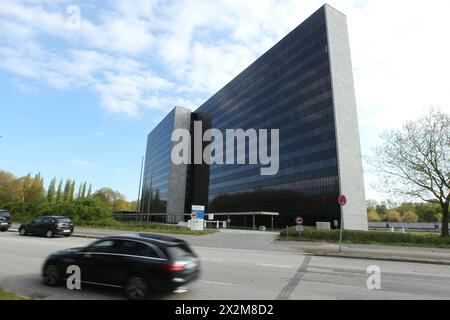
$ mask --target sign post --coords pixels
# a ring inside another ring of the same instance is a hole
[[[343,228],[344,224],[343,223],[343,207],[347,205],[348,201],[347,197],[345,195],[341,195],[338,200],[338,201],[341,206],[341,212],[340,231],[339,248],[339,252],[340,254],[342,250],[342,246]]]
[[[299,235],[299,238],[301,238],[301,235],[304,230],[304,229],[303,225],[304,221],[302,217],[298,217],[295,219],[296,225],[297,223],[296,229]]]

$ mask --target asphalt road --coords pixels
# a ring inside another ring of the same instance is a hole
[[[375,261],[325,257],[313,257],[291,252],[226,249],[222,248],[209,248],[194,246],[202,261],[202,275],[200,280],[191,285],[188,292],[170,294],[166,296],[155,296],[154,299],[233,300],[313,299],[450,299],[450,268],[446,266],[396,262]],[[0,233],[0,285],[8,291],[40,298],[65,300],[72,299],[124,299],[122,292],[114,290],[84,286],[82,291],[72,291],[65,288],[49,288],[42,284],[40,276],[40,269],[47,255],[58,250],[87,245],[94,240],[82,238],[58,238],[50,239],[34,237],[22,237],[15,233]],[[369,290],[366,283],[369,276],[367,268],[376,264],[381,270],[381,290]]]

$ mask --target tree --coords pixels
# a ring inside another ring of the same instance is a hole
[[[20,200],[21,200],[22,194],[21,181],[11,173],[4,171],[0,171],[0,206]]]
[[[382,220],[379,214],[374,210],[369,210],[368,213],[368,221],[373,222],[380,222]]]
[[[41,177],[40,173],[37,173],[33,179],[31,179],[31,183],[29,184],[28,189],[25,196],[25,201],[31,204],[36,205],[44,201],[45,197],[45,190],[43,178]]]
[[[133,205],[134,204],[123,199],[116,199],[118,200],[114,201],[112,209],[114,211],[125,211],[123,212],[131,211],[135,211],[135,206]]]
[[[63,202],[66,202],[70,200],[70,196],[72,184],[70,179],[67,179],[65,184],[63,196]]]
[[[81,197],[82,199],[86,198],[86,194],[87,184],[88,183],[84,182],[82,188]]]
[[[73,201],[75,197],[75,192],[76,184],[74,179],[72,182],[71,180],[70,188],[69,197],[69,201]]]
[[[126,198],[124,195],[117,191],[115,191],[110,188],[103,188],[99,190],[98,190],[94,193],[93,197],[98,199],[100,200],[109,207],[113,208],[115,202],[120,199],[121,200],[126,200]]]
[[[58,188],[56,194],[56,202],[62,202],[63,200],[63,190],[62,192],[63,184],[63,179],[61,179],[59,183]]]
[[[85,197],[90,198],[92,197],[92,182],[89,186],[88,193],[87,191],[87,196]]]
[[[448,223],[450,194],[450,116],[437,109],[433,108],[426,115],[415,121],[407,122],[401,130],[390,130],[383,134],[382,138],[384,142],[375,149],[375,157],[370,161],[378,173],[383,187],[390,193],[418,199],[430,203],[439,203],[442,213],[442,237],[449,237]]]
[[[50,183],[47,193],[47,200],[49,203],[53,203],[55,201],[56,191],[56,178],[53,178]]]
[[[408,212],[404,214],[401,219],[403,221],[401,222],[410,223],[417,223],[419,220],[419,216],[413,212]]]
[[[80,199],[82,199],[82,186],[84,185],[80,184],[79,189],[77,194],[77,198]]]
[[[385,204],[384,203],[380,205],[377,205],[376,208],[376,212],[381,216],[385,216],[387,214],[388,210]]]
[[[385,219],[388,222],[401,222],[401,217],[400,213],[396,210],[394,209],[390,209],[387,213]]]

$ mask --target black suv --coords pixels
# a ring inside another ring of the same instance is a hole
[[[47,258],[42,270],[44,281],[48,286],[56,286],[60,284],[70,276],[67,272],[69,266],[76,266],[80,268],[80,283],[99,285],[109,287],[123,288],[126,294],[130,299],[141,300],[147,297],[151,293],[169,293],[181,287],[198,278],[200,267],[198,258],[185,241],[167,236],[144,234],[127,234],[123,235],[108,237],[97,241],[83,248],[77,248],[55,253]]]
[[[66,217],[58,216],[42,216],[31,221],[20,225],[18,230],[21,236],[30,235],[42,235],[51,238],[56,235],[62,235],[68,237],[74,232],[74,225],[70,219]]]
[[[7,231],[11,226],[12,224],[12,220],[11,216],[9,212],[5,210],[0,210],[0,231],[3,232]]]

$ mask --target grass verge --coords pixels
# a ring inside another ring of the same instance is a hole
[[[169,234],[190,235],[202,236],[216,233],[219,231],[213,230],[193,231],[186,227],[180,227],[172,225],[158,224],[141,224],[122,222],[114,221],[110,221],[107,223],[102,223],[102,222],[90,224],[82,224],[77,226],[83,227],[94,228],[117,230],[130,231],[130,230],[135,231],[157,233]]]
[[[0,287],[0,300],[32,300],[31,298],[19,295],[15,293],[13,293],[5,292],[3,288]]]
[[[382,231],[370,231],[366,232],[362,231],[343,231],[343,243],[366,244],[375,244],[397,246],[424,247],[437,248],[450,248],[450,238],[444,238],[435,233],[417,232],[412,232],[402,233],[398,232],[394,233]],[[287,237],[286,234],[286,230],[280,232],[280,241],[297,241],[320,242],[327,242],[336,243],[339,239],[339,230],[319,230],[306,226],[301,238],[299,238],[298,234],[294,228],[290,228]]]
[[[104,229],[118,230],[129,231],[135,231],[148,232],[168,234],[191,235],[195,235],[200,236],[212,234],[219,232],[217,230],[213,230],[193,231],[186,227],[180,227],[173,225],[151,223],[149,224],[144,224],[129,222],[120,222],[115,220],[113,218],[103,221],[92,221],[88,223],[81,221],[74,221],[75,227],[82,227]],[[33,220],[33,218],[16,217],[13,222],[19,224]]]

